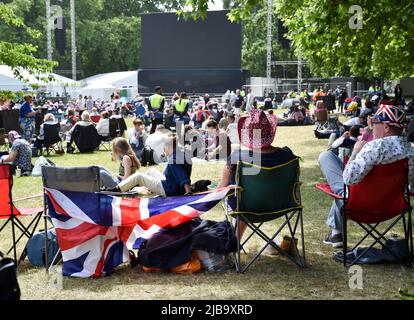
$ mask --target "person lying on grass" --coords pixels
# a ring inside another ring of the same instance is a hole
[[[191,194],[191,179],[192,165],[191,158],[186,156],[184,150],[180,147],[178,147],[177,140],[175,136],[170,135],[165,138],[165,142],[164,151],[165,155],[168,159],[168,163],[163,174],[153,168],[150,169],[144,173],[136,172],[129,177],[118,184],[118,186],[109,191],[120,192],[126,192],[137,186],[145,187],[152,193],[165,197],[172,196],[187,195]]]
[[[141,166],[140,162],[136,156],[129,143],[125,138],[119,137],[114,140],[113,145],[112,152],[112,156],[115,161],[119,161],[119,176],[115,177],[107,170],[105,168],[101,168],[100,173],[101,182],[101,186],[108,189],[116,187],[118,183],[126,179],[139,170]]]

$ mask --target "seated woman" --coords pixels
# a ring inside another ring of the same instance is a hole
[[[32,169],[31,159],[32,161],[32,152],[30,144],[25,140],[15,131],[10,131],[8,135],[8,140],[12,145],[11,149],[8,155],[1,156],[1,163],[12,163],[12,169],[13,175],[18,167],[21,169],[21,174],[24,176],[30,176]]]
[[[47,113],[44,117],[44,122],[40,125],[39,134],[39,135],[34,142],[33,145],[36,149],[41,149],[43,145],[44,139],[44,126],[47,125],[51,125],[56,124],[55,116],[53,114],[49,113]]]
[[[97,124],[96,127],[98,133],[101,138],[102,141],[108,139],[110,133],[109,130],[109,113],[106,111],[105,111],[101,113],[101,118]]]
[[[222,176],[218,188],[225,187],[236,183],[235,179],[238,161],[253,162],[262,167],[273,167],[290,161],[297,158],[289,147],[280,148],[271,146],[275,137],[277,125],[277,117],[273,115],[267,115],[263,110],[253,110],[249,117],[241,117],[238,121],[238,132],[241,148],[232,152],[231,156],[227,160],[227,162],[223,169]],[[236,208],[236,197],[229,197],[229,204],[233,210]],[[241,221],[240,230],[242,236],[246,228],[245,224]],[[260,130],[260,134],[256,134],[256,130]]]
[[[222,159],[226,159],[230,156],[231,152],[231,142],[226,132],[218,128],[218,123],[214,120],[210,120],[206,125],[206,160],[210,160],[215,159],[217,160]]]
[[[185,153],[183,149],[178,147],[176,136],[167,136],[165,139],[165,144],[164,151],[169,160],[163,175],[157,169],[150,169],[144,173],[137,172],[118,184],[118,186],[110,191],[121,192],[125,192],[137,186],[141,186],[145,187],[154,194],[165,197],[191,194],[191,188],[190,190],[191,181],[192,163],[190,158],[185,156]]]
[[[131,146],[125,138],[120,137],[115,139],[113,143],[112,153],[113,159],[120,162],[119,169],[119,176],[115,177],[107,170],[105,168],[101,168],[100,172],[101,184],[102,188],[111,189],[116,187],[118,183],[134,174],[134,173],[141,168],[141,164],[132,149]]]
[[[83,111],[81,115],[81,121],[76,122],[71,129],[67,132],[66,137],[66,138],[68,153],[72,153],[71,138],[72,134],[77,126],[94,126],[93,122],[91,122],[89,112],[87,111]]]
[[[142,120],[138,118],[136,118],[133,122],[134,128],[130,129],[128,134],[129,138],[129,142],[132,148],[132,149],[140,161],[142,159],[142,155],[144,151],[146,139],[147,139],[147,133],[146,133],[144,124]]]

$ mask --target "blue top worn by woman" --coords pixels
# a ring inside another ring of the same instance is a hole
[[[26,118],[26,114],[27,114],[34,111],[31,106],[28,102],[24,102],[21,106],[20,111],[20,119],[24,119]]]

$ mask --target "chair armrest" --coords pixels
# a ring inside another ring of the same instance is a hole
[[[13,199],[13,202],[19,202],[33,199],[42,197],[45,195],[42,193],[38,193],[40,194],[37,194],[26,197],[15,199]]]
[[[316,189],[318,189],[326,194],[327,194],[335,199],[339,200],[343,200],[344,199],[343,196],[338,195],[333,192],[330,187],[329,184],[325,183],[319,183],[315,185]]]

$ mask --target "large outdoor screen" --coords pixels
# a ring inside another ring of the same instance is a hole
[[[146,14],[142,15],[141,36],[141,63],[140,67],[143,69],[179,69],[186,68],[190,69],[194,68],[237,69],[241,69],[241,52],[242,36],[241,25],[237,23],[232,23],[228,20],[226,15],[227,11],[213,11],[208,13],[206,19],[197,21],[180,19],[180,21],[175,13],[160,13]]]

